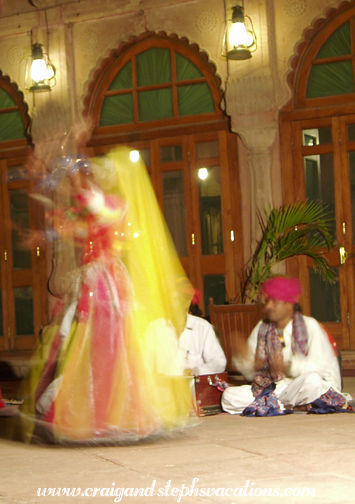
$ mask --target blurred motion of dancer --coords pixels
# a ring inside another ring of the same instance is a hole
[[[153,363],[171,355],[168,339],[156,349],[157,355],[153,359],[146,328],[155,320],[163,318],[170,321],[180,333],[194,291],[185,275],[163,218],[143,162],[138,158],[132,162],[130,148],[118,148],[103,158],[87,161],[68,157],[60,162],[50,176],[59,186],[66,180],[70,180],[71,204],[67,210],[53,208],[49,213],[53,226],[52,234],[72,242],[80,254],[79,265],[65,278],[68,287],[58,313],[43,331],[43,345],[34,359],[35,364],[29,381],[30,399],[23,409],[23,418],[28,440],[34,431],[38,435],[50,433],[55,442],[97,442],[134,440],[179,429],[188,423],[191,410],[191,395],[188,382],[184,378],[159,374]],[[180,289],[182,278],[185,292]]]

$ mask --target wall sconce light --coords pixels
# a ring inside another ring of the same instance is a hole
[[[252,58],[252,54],[257,48],[257,39],[251,18],[244,14],[244,0],[242,5],[237,5],[232,8],[232,18],[227,21],[223,39],[222,55],[227,57],[228,59],[237,60],[243,60]]]
[[[56,71],[54,66],[51,62],[48,54],[43,52],[42,45],[38,43],[34,43],[32,46],[32,54],[28,57],[26,62],[25,83],[25,88],[33,92],[37,92],[50,91],[55,84],[56,83],[55,76]]]
[[[200,168],[198,171],[198,176],[200,179],[201,180],[205,180],[207,179],[209,174],[208,173],[208,169],[206,168]]]

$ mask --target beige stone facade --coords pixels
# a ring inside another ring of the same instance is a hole
[[[239,176],[242,189],[242,214],[244,237],[244,256],[249,256],[250,247],[255,243],[257,224],[254,211],[268,204],[282,203],[278,115],[279,111],[291,97],[291,91],[286,82],[286,76],[291,70],[290,63],[306,29],[319,18],[324,17],[329,9],[341,5],[342,1],[311,0],[247,0],[244,4],[246,13],[252,18],[259,46],[249,61],[228,61],[221,54],[225,20],[231,13],[231,7],[237,3],[226,0],[43,0],[2,0],[1,5],[0,30],[0,68],[4,75],[8,75],[24,94],[33,123],[32,137],[35,144],[54,135],[60,135],[80,120],[85,95],[95,70],[112,49],[145,31],[164,32],[186,38],[191,43],[197,44],[215,66],[225,94],[225,106],[233,132],[238,133],[239,155]],[[31,49],[31,41],[42,43],[56,68],[56,84],[52,91],[34,96],[24,89],[25,63]]]

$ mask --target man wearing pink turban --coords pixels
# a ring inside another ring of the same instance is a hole
[[[312,413],[324,413],[338,411],[347,407],[347,394],[341,394],[341,373],[337,356],[326,331],[314,318],[302,315],[296,308],[301,294],[301,287],[298,280],[279,276],[270,279],[262,285],[262,295],[265,306],[266,319],[259,322],[250,335],[245,349],[235,360],[235,365],[251,385],[227,388],[222,394],[222,407],[226,412],[248,416],[267,416],[289,413],[300,407]]]

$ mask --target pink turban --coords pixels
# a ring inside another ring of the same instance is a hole
[[[193,304],[199,304],[201,300],[202,296],[200,291],[198,289],[194,288],[194,295],[192,301]]]
[[[285,302],[292,303],[296,303],[299,301],[301,293],[301,287],[300,283],[298,279],[289,279],[284,277],[278,276],[270,279],[263,283],[262,290],[265,294],[274,299],[281,300]]]

